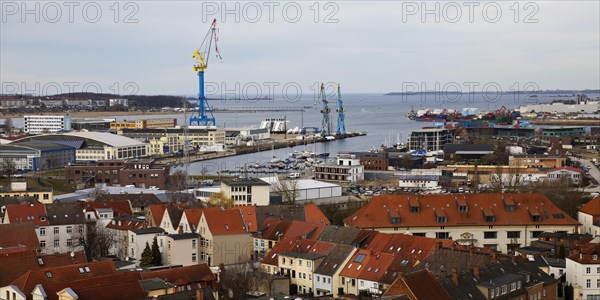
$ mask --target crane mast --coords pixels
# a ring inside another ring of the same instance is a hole
[[[338,114],[338,119],[336,131],[336,135],[345,135],[346,133],[344,118],[345,118],[345,108],[343,107],[343,103],[341,97],[341,93],[340,86],[338,83],[337,88],[338,106],[337,110]]]
[[[328,102],[326,98],[323,82],[320,86],[319,96],[321,99],[323,106],[322,111],[321,109],[322,117],[322,121],[321,136],[324,137],[329,136],[331,131],[330,128],[330,123],[329,118],[330,110],[328,106]]]
[[[198,74],[198,82],[199,90],[197,107],[198,105],[198,111],[191,114],[189,121],[189,125],[197,125],[212,126],[216,125],[215,119],[205,96],[205,91],[204,72],[208,65],[213,41],[214,40],[216,56],[221,59],[217,43],[218,39],[217,36],[216,19],[214,19],[207,34],[206,35],[200,47],[196,49],[192,55],[194,59],[193,70]]]

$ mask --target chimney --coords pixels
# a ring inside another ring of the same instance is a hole
[[[198,288],[200,289],[196,290],[196,300],[203,300],[203,292],[202,288]]]
[[[441,249],[442,247],[442,242],[436,242],[435,247],[435,249],[436,251]]]
[[[456,268],[453,268],[451,271],[451,278],[454,284],[458,286],[458,276]]]
[[[474,266],[472,272],[473,270],[473,274],[479,281],[480,277],[480,271],[478,266]]]
[[[183,225],[179,225],[178,229],[178,233],[181,234],[183,233]]]

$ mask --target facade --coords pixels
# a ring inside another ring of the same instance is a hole
[[[561,167],[549,170],[546,172],[547,176],[546,175],[547,180],[559,181],[564,179],[568,180],[571,184],[579,184],[583,177],[583,172],[581,169],[570,167],[564,166],[566,167]]]
[[[152,144],[152,154],[156,155],[183,152],[185,144],[183,130],[182,126],[172,128],[124,129],[118,132],[120,135]],[[191,150],[200,150],[204,147],[211,147],[225,144],[225,130],[221,128],[212,128],[193,126],[189,126],[187,135]]]
[[[164,240],[163,264],[170,265],[178,265],[189,266],[198,264],[200,260],[199,253],[200,243],[200,235],[197,233],[183,233],[179,234],[168,234],[160,237]]]
[[[255,141],[268,139],[271,137],[270,132],[268,128],[225,128],[225,143],[228,145],[240,145],[248,141]]]
[[[354,246],[339,244],[325,257],[315,270],[313,275],[314,291],[313,295],[316,297],[321,296],[332,296],[335,298],[341,297],[339,290],[341,286],[341,279],[339,275],[357,249]]]
[[[366,205],[344,220],[345,225],[365,229],[372,229],[382,232],[400,232],[416,235],[441,239],[451,239],[461,244],[485,247],[505,253],[522,246],[528,246],[543,232],[576,232],[580,224],[562,211],[541,193],[530,194],[470,194],[379,196],[374,198]]]
[[[580,228],[580,232],[584,234],[591,234],[593,238],[600,236],[600,196],[596,197],[580,207],[578,211],[578,221],[582,224]]]
[[[425,190],[432,190],[440,188],[439,183],[439,177],[434,175],[406,175],[404,176],[400,176],[399,183],[399,188],[407,188]]]
[[[11,182],[10,188],[0,188],[0,197],[32,197],[44,204],[48,204],[52,203],[53,195],[53,188],[47,188],[35,187],[37,188],[28,187],[27,182]]]
[[[600,299],[600,244],[596,243],[582,247],[580,251],[566,258],[566,266],[567,272],[566,277],[566,281],[573,286],[573,290],[574,300],[595,300]]]
[[[327,162],[318,165],[314,167],[314,175],[316,180],[332,181],[352,183],[359,181],[364,180],[364,173],[365,167],[361,164],[359,159],[354,155],[348,154],[339,154],[333,163]]]
[[[9,159],[16,163],[16,170],[31,171],[45,171],[45,170],[61,168],[75,161],[75,155],[76,151],[74,147],[58,144],[46,142],[15,142],[0,146],[0,159]]]
[[[150,228],[134,229],[128,230],[128,238],[130,241],[128,244],[128,257],[135,259],[137,266],[141,261],[143,252],[145,248],[146,242],[151,248],[153,243],[154,238],[157,237],[165,231],[163,229],[154,227],[155,228]]]
[[[133,159],[128,161],[114,160],[98,161],[94,163],[85,163],[71,164],[65,168],[65,183],[70,184],[85,184],[90,185],[102,183],[108,185],[118,185],[122,186],[133,185],[137,187],[147,188],[153,186],[162,189],[166,189],[166,185],[171,167],[165,164],[159,164],[150,159]]]
[[[423,129],[413,130],[411,133],[409,138],[408,145],[409,150],[415,150],[436,151],[443,150],[444,145],[452,143],[453,139],[452,135],[448,129],[438,128],[421,128]]]
[[[585,128],[582,126],[547,126],[541,128],[541,133],[542,137],[568,136],[572,136],[583,135],[585,134]]]
[[[175,127],[177,124],[177,119],[173,118],[159,118],[155,119],[147,119],[131,121],[127,121],[111,122],[110,125],[110,129],[117,131],[120,131],[124,129],[149,129],[160,128]]]
[[[67,115],[25,115],[24,118],[24,129],[25,133],[32,134],[53,133],[61,131],[68,131],[72,130],[71,123],[71,117]]]
[[[264,206],[269,205],[270,197],[270,184],[258,178],[243,178],[225,179],[225,178],[221,180],[221,190],[227,198],[231,198],[236,206],[246,206],[250,205],[257,206]]]
[[[353,152],[352,154],[356,156],[360,161],[360,163],[364,166],[365,170],[369,171],[373,170],[380,171],[388,171],[388,161],[387,152],[381,152]]]
[[[559,168],[566,165],[566,158],[562,156],[558,155],[514,155],[509,157],[509,166],[522,166],[530,168]]]
[[[332,197],[338,197],[342,195],[342,189],[340,185],[332,183],[314,180],[304,179],[290,179],[280,180],[277,176],[260,178],[271,185],[270,189],[272,193],[276,193],[278,184],[286,185],[289,187],[294,187],[294,184],[297,192],[296,198],[296,202],[308,201],[313,200]]]

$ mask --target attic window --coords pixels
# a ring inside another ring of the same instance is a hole
[[[515,211],[516,207],[514,204],[506,204],[505,206],[505,210],[509,212],[511,212]]]
[[[380,268],[379,267],[375,269],[374,272],[377,273],[379,272]]]
[[[85,273],[85,271],[83,267],[79,267],[79,271],[81,274]]]
[[[462,205],[458,206],[459,213],[460,212],[467,212],[468,210],[468,206],[464,205]]]
[[[403,265],[407,265],[408,264],[408,260],[404,259],[406,260],[402,260],[401,263]]]
[[[400,224],[400,218],[398,217],[391,217],[390,219],[390,223],[393,224]]]
[[[85,266],[87,267],[84,267],[86,273],[89,273],[90,271],[90,270],[89,266]]]
[[[562,213],[555,213],[554,215],[553,213],[553,218],[558,219],[564,219],[565,217],[566,216]]]
[[[541,216],[539,215],[532,215],[531,218],[532,221],[537,222],[541,221]]]
[[[441,223],[443,224],[447,222],[447,220],[446,216],[438,216],[436,217],[437,223]]]
[[[593,254],[592,256],[592,260],[595,260],[593,261],[598,260],[598,254]]]
[[[485,216],[485,221],[488,222],[495,222],[495,216]]]
[[[52,273],[50,272],[45,272],[45,274],[47,277],[48,278],[52,278]]]
[[[38,264],[41,266],[45,265],[44,264],[43,258],[39,257],[38,260]]]
[[[371,272],[372,268],[370,265],[367,270],[367,272]]]
[[[229,228],[228,224],[225,224],[226,231],[227,230],[229,230]]]
[[[397,252],[401,250],[402,248],[400,245],[396,250]]]
[[[420,207],[418,206],[410,206],[410,212],[413,213],[418,213],[420,211]]]

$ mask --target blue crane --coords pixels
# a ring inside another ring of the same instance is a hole
[[[341,97],[341,93],[340,86],[338,83],[337,88],[338,106],[337,110],[338,114],[338,120],[337,124],[336,135],[345,135],[346,133],[344,118],[345,116],[345,108],[343,107],[343,103]]]
[[[195,60],[193,67],[193,70],[197,73],[199,81],[198,82],[199,87],[198,100],[198,112],[193,111],[188,123],[191,125],[195,125],[214,126],[216,123],[214,116],[206,100],[205,93],[204,72],[207,67],[213,40],[215,44],[215,50],[217,58],[221,59],[217,45],[216,24],[216,19],[214,19],[207,34],[206,35],[200,47],[195,50],[192,56]],[[203,48],[202,52],[199,51]]]
[[[319,96],[322,100],[323,108],[321,111],[322,115],[322,119],[321,136],[324,137],[329,136],[331,131],[330,128],[330,123],[329,118],[330,110],[328,106],[328,101],[327,101],[324,89],[324,85],[325,84],[321,83],[319,94]]]

